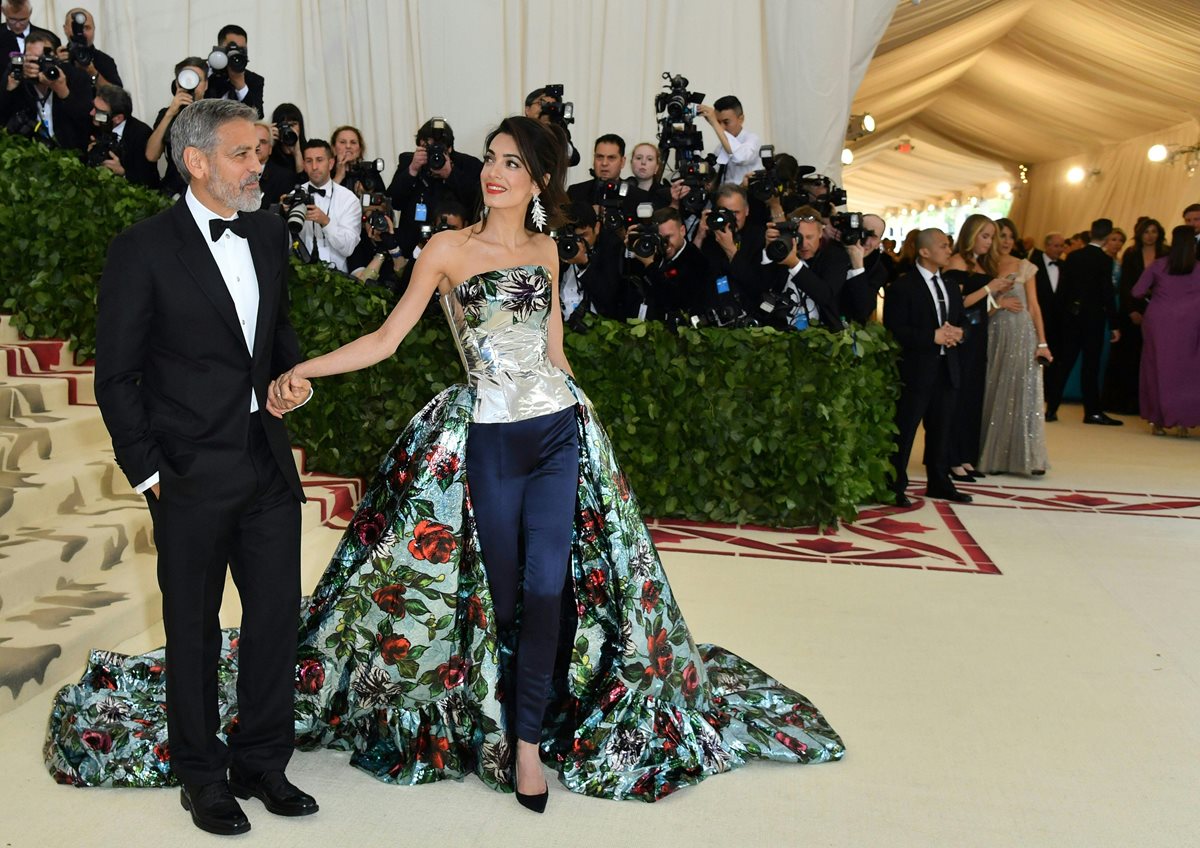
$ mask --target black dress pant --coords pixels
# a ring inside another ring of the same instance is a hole
[[[930,363],[929,369],[913,373],[901,372],[904,383],[896,410],[897,433],[894,453],[891,458],[895,474],[893,492],[904,494],[908,484],[907,468],[918,425],[924,424],[925,432],[925,448],[924,459],[927,473],[928,487],[935,490],[951,486],[948,474],[951,430],[954,417],[957,392],[951,381],[946,356],[938,356],[936,364]]]
[[[1082,355],[1081,384],[1085,416],[1100,414],[1102,410],[1100,399],[1100,361],[1103,349],[1107,318],[1103,314],[1092,315],[1086,314],[1069,316],[1064,320],[1058,350],[1052,350],[1054,360],[1046,391],[1047,414],[1056,413],[1061,402],[1065,387],[1077,359]]]
[[[300,588],[300,503],[286,482],[268,447],[259,414],[248,414],[245,454],[212,462],[201,453],[183,474],[166,462],[160,470],[160,498],[148,493],[153,519],[166,638],[166,691],[170,761],[175,775],[186,784],[202,784],[224,779],[230,763],[247,775],[285,768],[293,749],[295,664]],[[237,724],[225,745],[216,737],[220,728],[217,669],[222,642],[218,617],[227,569],[231,569],[243,610],[238,647]]]

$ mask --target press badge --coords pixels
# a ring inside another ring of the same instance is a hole
[[[424,202],[419,202],[415,205],[414,220],[416,222],[423,223],[427,221],[428,215],[427,206]]]
[[[792,322],[795,329],[800,330],[805,330],[809,328],[809,317],[806,310],[801,309]]]
[[[717,278],[716,283],[716,290],[718,294],[729,294],[730,288],[727,276],[722,276]]]

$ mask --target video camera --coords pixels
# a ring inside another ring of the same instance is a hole
[[[544,95],[555,99],[554,103],[542,103],[540,114],[548,117],[551,122],[565,128],[574,122],[574,102],[563,102],[564,86],[560,84],[549,84],[544,87]]]
[[[68,46],[68,53],[70,61],[82,68],[87,68],[93,64],[95,55],[95,48],[89,44],[85,32],[87,18],[85,13],[81,11],[75,11],[71,17],[71,34]]]

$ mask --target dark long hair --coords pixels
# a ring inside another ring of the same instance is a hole
[[[1197,260],[1196,234],[1194,229],[1187,225],[1175,226],[1172,232],[1170,251],[1168,255],[1168,273],[1174,275],[1186,275],[1191,273],[1195,268]]]
[[[307,139],[304,117],[299,107],[294,104],[285,102],[278,105],[272,112],[270,122],[274,124],[285,121],[295,121],[299,122],[298,140],[297,144],[302,148]],[[282,143],[276,143],[273,147],[270,159],[288,171],[294,171],[294,160],[282,151]]]
[[[1020,239],[1019,232],[1014,222],[1010,218],[1003,217],[995,219],[996,229],[996,233],[993,239],[999,239],[1001,228],[1007,228],[1011,234],[1014,242],[1011,254],[1014,258],[1023,259],[1023,247]]]
[[[1134,238],[1133,243],[1127,250],[1137,249],[1140,253],[1142,246],[1142,238],[1146,230],[1153,226],[1158,230],[1158,236],[1154,246],[1156,257],[1161,257],[1167,254],[1166,237],[1166,230],[1158,220],[1148,217],[1140,217],[1137,222],[1134,229]]]
[[[566,222],[565,210],[568,200],[565,188],[567,165],[567,139],[560,129],[523,116],[509,116],[486,136],[485,153],[499,134],[507,134],[513,138],[521,158],[534,184],[540,191],[539,198],[546,212],[548,228],[558,228]],[[528,209],[524,223],[527,230],[536,231]],[[486,225],[481,199],[478,218],[482,230]]]

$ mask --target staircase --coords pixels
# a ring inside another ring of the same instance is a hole
[[[112,647],[157,625],[161,618],[151,520],[144,498],[133,491],[117,465],[93,394],[93,368],[75,365],[64,341],[22,341],[7,316],[0,316],[0,713],[79,674],[90,649]],[[304,473],[302,452],[294,451],[308,501],[303,510],[302,556],[305,585],[310,587],[328,559],[361,493],[361,481]],[[226,623],[237,623],[237,591],[228,583],[222,617]]]

